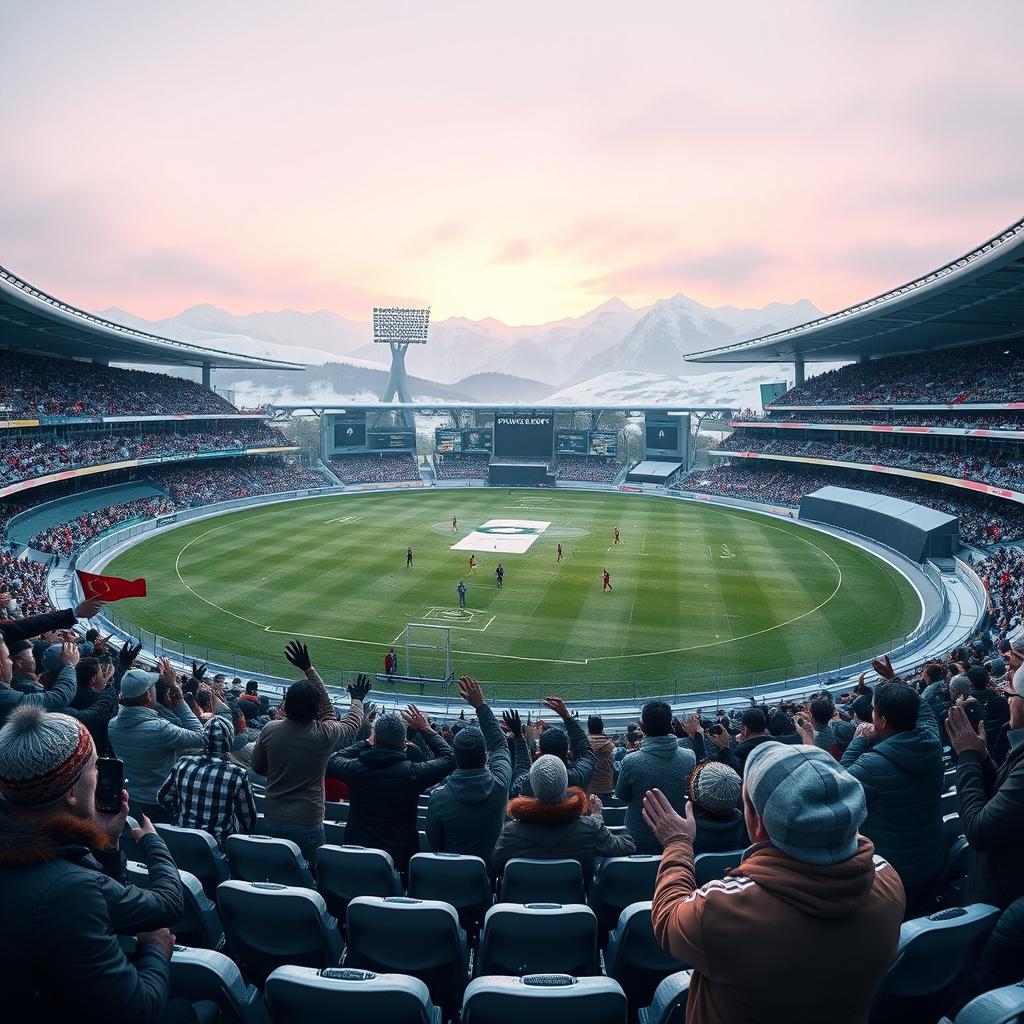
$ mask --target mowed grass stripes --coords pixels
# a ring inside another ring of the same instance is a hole
[[[327,670],[380,670],[384,654],[409,622],[450,624],[456,670],[485,680],[538,683],[572,692],[597,684],[603,696],[642,689],[675,692],[744,684],[754,672],[762,682],[790,666],[818,660],[835,662],[874,645],[880,651],[918,625],[921,600],[899,572],[854,546],[785,521],[709,505],[606,493],[487,490],[483,489],[348,495],[238,512],[181,527],[141,543],[114,560],[105,571],[130,578],[147,577],[150,597],[118,606],[121,618],[164,637],[270,662],[270,669],[287,672],[280,653],[288,637],[307,637],[317,664]],[[468,573],[469,552],[452,550],[451,516],[458,516],[461,537],[493,518],[549,521],[551,525],[524,555],[478,552],[479,575]],[[456,585],[461,578],[469,584],[467,619],[448,618],[458,608]],[[497,590],[493,571],[500,558],[506,570],[504,588]],[[602,569],[610,571],[613,592],[601,592]],[[414,548],[414,565],[405,568],[406,546]],[[557,542],[562,541],[564,561],[556,563]],[[612,543],[616,525],[625,543]]]

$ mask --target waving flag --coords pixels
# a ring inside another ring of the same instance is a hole
[[[127,598],[140,597],[145,597],[147,592],[145,579],[138,579],[131,581],[116,577],[99,575],[78,570],[77,574],[81,582],[85,598],[90,599],[111,602]]]

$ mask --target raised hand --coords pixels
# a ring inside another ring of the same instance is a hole
[[[430,731],[430,725],[426,718],[418,708],[414,705],[410,704],[405,711],[401,711],[401,716],[407,725],[417,731],[422,732]]]
[[[474,678],[467,676],[463,676],[458,680],[460,694],[463,699],[474,708],[478,708],[484,704],[484,697],[480,684]]]
[[[134,646],[129,638],[124,643],[118,653],[118,667],[123,672],[129,670],[141,652],[143,647],[141,642]]]
[[[371,688],[371,684],[366,674],[358,674],[355,684],[350,684],[347,688],[351,700],[364,700]]]
[[[563,721],[567,721],[571,717],[563,699],[557,696],[550,696],[545,698],[543,702],[546,706],[560,717]]]
[[[872,661],[872,667],[879,676],[887,680],[892,680],[895,676],[895,671],[892,666],[889,655],[887,654]]]
[[[514,710],[505,710],[502,715],[502,720],[507,729],[513,736],[518,737],[523,734],[523,725],[520,718],[519,712]]]
[[[307,672],[312,666],[311,659],[306,645],[294,640],[289,642],[285,649],[285,656],[288,661],[302,671]]]
[[[75,616],[79,619],[90,619],[100,611],[103,606],[104,602],[96,599],[85,599],[75,608]]]
[[[659,789],[651,789],[646,794],[643,801],[643,819],[663,847],[674,841],[688,837],[692,843],[696,833],[696,820],[692,816],[684,818],[677,814],[664,794]]]
[[[207,671],[207,663],[197,663],[194,659],[192,662],[192,678],[198,681],[202,681]]]
[[[984,757],[987,752],[987,746],[984,721],[979,722],[977,732],[973,728],[962,705],[958,704],[951,707],[946,722],[946,729],[951,745],[958,755],[968,751],[973,751]]]
[[[693,738],[697,733],[701,731],[701,724],[699,716],[694,712],[681,722],[683,729],[689,737]]]
[[[60,660],[61,664],[73,667],[77,665],[80,659],[80,651],[77,644],[69,641],[63,643],[61,653]]]

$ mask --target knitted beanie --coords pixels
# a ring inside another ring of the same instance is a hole
[[[689,788],[691,800],[695,806],[714,816],[722,816],[737,808],[741,797],[742,784],[739,775],[729,766],[717,761],[707,761],[698,766],[691,775]]]
[[[453,740],[452,746],[457,767],[462,768],[479,768],[485,763],[486,755],[486,745],[481,730],[473,725],[460,730]]]
[[[850,858],[856,852],[858,831],[867,814],[864,792],[860,782],[842,768],[828,752],[813,746],[762,743],[747,756],[744,778],[747,793],[774,846],[799,861],[812,864],[834,864]]]
[[[833,734],[840,749],[845,752],[846,749],[852,741],[855,733],[856,727],[853,721],[841,720],[833,722]]]
[[[60,799],[77,783],[93,750],[93,743],[87,728],[78,720],[63,714],[46,712],[37,705],[24,705],[14,710],[0,732],[0,794],[12,804],[28,807],[41,806]]]
[[[539,757],[533,764],[529,772],[530,786],[535,798],[544,803],[559,803],[565,799],[568,783],[567,765],[559,758],[548,753]]]
[[[398,750],[404,750],[407,736],[406,724],[398,714],[389,713],[379,716],[374,725],[374,737],[377,744],[387,749]]]

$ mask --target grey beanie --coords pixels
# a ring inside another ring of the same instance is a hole
[[[1001,678],[1006,674],[1007,668],[1005,661],[1002,657],[995,656],[988,663],[990,673],[993,678]]]
[[[973,691],[973,686],[968,676],[964,674],[957,674],[950,680],[949,687],[951,699],[955,699],[960,696],[966,696]]]
[[[481,730],[475,726],[468,726],[459,730],[453,739],[452,744],[456,764],[458,768],[477,767],[485,763],[486,753],[486,744]]]
[[[844,751],[848,747],[854,736],[856,728],[855,724],[851,721],[843,720],[833,721],[833,734],[840,749]]]
[[[567,765],[559,758],[549,753],[538,758],[533,764],[529,773],[530,786],[534,796],[543,803],[559,803],[565,799],[568,783]]]
[[[696,806],[712,815],[723,816],[738,808],[741,797],[742,784],[739,775],[729,766],[717,761],[707,761],[695,769],[690,780],[690,799]]]
[[[393,713],[388,713],[379,717],[374,726],[374,733],[375,741],[385,748],[397,750],[404,750],[407,734],[407,727],[400,715]]]
[[[746,759],[744,779],[748,795],[774,846],[799,861],[812,864],[834,864],[848,859],[856,852],[858,831],[867,814],[863,786],[839,765],[831,755],[816,746],[763,743],[753,749]]]
[[[20,806],[43,806],[59,799],[77,783],[94,749],[90,733],[79,720],[63,714],[46,712],[38,704],[23,704],[14,710],[0,732],[0,793],[9,803]]]

